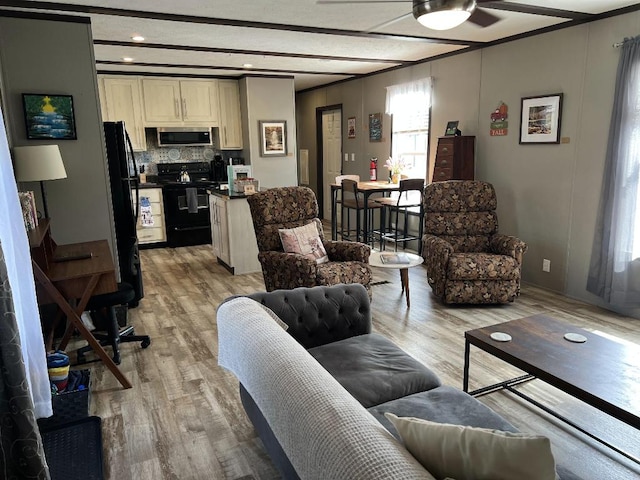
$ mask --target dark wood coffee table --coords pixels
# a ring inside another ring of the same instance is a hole
[[[470,344],[524,371],[526,375],[469,392],[472,395],[482,395],[502,389],[506,389],[574,427],[587,435],[637,463],[639,459],[611,445],[513,387],[523,382],[537,378],[635,428],[640,430],[640,346],[620,343],[544,315],[536,315],[465,332],[465,356],[463,390],[468,392]],[[563,337],[568,332],[584,335],[588,340],[584,343],[571,343]],[[510,334],[513,340],[506,342],[494,341],[490,336],[494,331]]]

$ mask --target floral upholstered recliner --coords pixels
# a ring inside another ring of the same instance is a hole
[[[369,264],[370,247],[363,243],[325,240],[321,221],[318,217],[318,206],[315,193],[307,187],[280,187],[262,191],[247,197],[252,217],[259,252],[258,257],[262,268],[266,290],[287,289],[325,285],[359,283],[365,286],[371,298],[370,286],[372,274]],[[278,229],[290,229],[311,223],[315,225],[329,259],[327,263],[319,263],[303,255],[294,253],[285,253]]]
[[[428,281],[434,293],[446,303],[503,303],[512,302],[519,295],[522,258],[528,246],[516,237],[498,234],[498,221],[495,211],[497,203],[494,187],[487,182],[454,180],[430,183],[425,189],[424,212],[423,255],[427,269]]]

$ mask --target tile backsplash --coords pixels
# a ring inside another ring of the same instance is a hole
[[[226,150],[222,151],[217,148],[218,136],[215,127],[213,137],[214,145],[208,146],[182,147],[178,146],[172,147],[158,147],[157,130],[154,128],[145,128],[147,146],[147,150],[143,152],[135,152],[135,157],[138,167],[143,166],[145,171],[148,175],[157,175],[157,163],[181,163],[209,161],[213,160],[215,155],[221,154],[226,163],[230,157],[238,157],[242,156],[242,151],[234,151]]]

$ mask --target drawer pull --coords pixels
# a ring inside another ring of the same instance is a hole
[[[448,152],[448,148],[447,147],[443,147],[442,150],[442,152],[446,153]]]
[[[447,165],[448,164],[447,160],[443,160],[445,159],[441,160],[441,164],[443,165]]]
[[[439,171],[439,176],[441,177],[446,176],[446,173],[442,171],[440,173]]]

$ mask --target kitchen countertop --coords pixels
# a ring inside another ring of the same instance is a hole
[[[146,182],[144,183],[140,183],[138,184],[140,189],[151,188],[161,188],[162,186],[161,184],[150,182]]]
[[[229,190],[208,190],[208,191],[211,195],[215,195],[220,197],[232,199],[237,199],[248,198],[246,197],[248,196],[243,193],[229,193]]]

